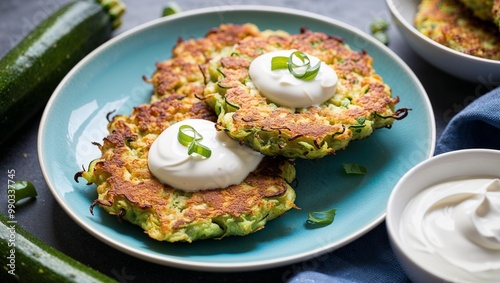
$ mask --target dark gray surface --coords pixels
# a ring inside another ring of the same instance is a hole
[[[16,209],[16,219],[20,225],[41,239],[76,259],[124,282],[157,282],[162,278],[169,282],[280,282],[306,266],[307,262],[257,272],[229,273],[220,274],[205,272],[188,271],[162,266],[137,259],[114,249],[98,241],[80,227],[67,216],[53,198],[41,174],[37,156],[37,132],[41,113],[36,113],[32,120],[0,150],[0,179],[3,183],[2,188],[6,188],[7,180],[7,170],[12,169],[16,170],[16,179],[28,180],[34,183],[39,193],[38,199]],[[492,88],[492,83],[486,79],[475,83],[465,82],[452,77],[436,69],[420,58],[402,39],[393,23],[389,30],[390,43],[389,47],[405,61],[421,81],[430,98],[435,115],[438,137],[451,118],[465,106]],[[365,32],[369,32],[369,23],[376,18],[391,19],[384,0],[336,0],[306,1],[300,0],[258,1],[211,0],[207,1],[186,0],[177,2],[183,10],[212,6],[252,4],[282,6],[299,9],[326,15],[356,27]],[[38,23],[68,0],[1,0],[0,5],[0,58]],[[129,6],[122,25],[116,32],[117,34],[160,16],[165,0],[130,0],[124,2]],[[0,212],[6,213],[6,194],[4,189],[0,194]],[[372,234],[368,233],[361,239],[370,239]],[[383,224],[374,229],[385,229]],[[338,251],[349,250],[349,245]]]

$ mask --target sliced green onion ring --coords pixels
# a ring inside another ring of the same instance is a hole
[[[306,55],[302,52],[298,51],[294,51],[290,56],[288,62],[288,68],[289,72],[297,78],[302,78],[307,72],[309,68],[310,64],[310,60],[307,55]],[[299,59],[303,63],[301,64],[296,64],[294,59],[295,57]],[[298,72],[296,71],[300,70],[303,72]]]
[[[321,67],[321,62],[318,62],[315,66],[311,67],[310,66],[301,78],[302,79],[308,81],[314,79],[319,71],[320,65]]]
[[[167,6],[163,9],[162,14],[162,16],[167,16],[172,15],[178,13],[179,13],[183,10],[182,9],[178,4],[178,3],[174,1],[170,1]]]
[[[351,125],[350,128],[358,128],[356,129],[364,128],[365,126],[366,118],[364,117],[358,117],[360,118],[356,118],[356,120],[357,124],[355,125]]]
[[[289,57],[281,56],[276,56],[271,59],[271,70],[275,70],[288,68],[289,72],[296,78],[308,81],[314,79],[318,73],[321,65],[321,61],[316,64],[312,66],[309,58],[306,54],[300,51],[294,51]],[[300,60],[300,63],[296,62]]]
[[[367,169],[363,166],[359,164],[355,163],[343,163],[342,165],[346,174],[353,175],[363,175],[367,174]]]
[[[336,208],[334,208],[326,211],[316,212],[310,212],[308,216],[307,222],[311,224],[326,225],[327,225],[331,224],[334,220],[336,212]]]
[[[288,62],[289,58],[285,56],[276,56],[271,59],[271,70],[285,69],[288,68]]]
[[[192,126],[188,125],[183,125],[179,127],[178,137],[178,141],[183,145],[188,147],[188,155],[191,155],[192,153],[196,153],[204,157],[209,158],[211,155],[211,150],[207,147],[198,142],[203,139],[201,134],[196,131]],[[187,133],[189,130],[192,134],[191,136]]]
[[[12,184],[9,185],[9,189],[13,189],[14,191],[15,201],[16,203],[21,200],[27,198],[35,197],[37,196],[37,192],[34,186],[31,182],[22,180],[24,181],[17,181]]]

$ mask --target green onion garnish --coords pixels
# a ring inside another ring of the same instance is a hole
[[[356,119],[357,124],[355,125],[351,125],[348,127],[354,129],[354,132],[359,133],[360,133],[365,126],[365,124],[366,118],[362,117]]]
[[[14,190],[14,194],[15,200],[16,203],[21,200],[27,198],[36,197],[37,195],[36,189],[32,183],[28,181],[17,181],[12,184],[9,184],[9,190]]]
[[[327,225],[331,224],[334,220],[334,219],[336,212],[336,208],[334,208],[326,211],[316,212],[310,212],[308,216],[307,222],[312,224]]]
[[[352,175],[363,175],[367,174],[367,170],[364,166],[354,163],[343,163],[342,165],[346,173]]]
[[[388,45],[389,43],[389,38],[387,33],[385,32],[376,32],[372,34],[373,37],[385,45]]]
[[[383,19],[376,19],[370,23],[370,29],[371,33],[381,32],[385,32],[387,30],[389,26],[389,22]]]
[[[387,30],[389,26],[389,22],[385,20],[381,19],[375,19],[370,25],[370,31],[373,37],[384,44],[387,45],[389,44],[389,38],[387,32]]]
[[[183,145],[188,147],[188,155],[191,155],[192,153],[196,153],[204,157],[209,158],[211,155],[211,150],[207,147],[198,142],[203,139],[202,135],[197,132],[192,126],[188,125],[183,125],[179,127],[178,137],[178,141]],[[186,134],[189,130],[193,135]]]
[[[178,13],[180,13],[182,10],[180,6],[174,1],[170,1],[167,6],[163,9],[162,14],[162,16],[167,16],[172,15]]]
[[[364,125],[364,124],[366,120],[366,118],[364,117],[358,117],[360,118],[356,118],[357,123],[360,125]]]
[[[315,66],[311,66],[309,57],[305,53],[298,51],[294,51],[289,57],[283,56],[277,56],[272,58],[271,63],[271,70],[275,70],[288,68],[290,73],[297,78],[308,81],[314,79],[318,73],[322,62],[318,62]]]
[[[351,102],[348,98],[344,98],[341,102],[341,107],[347,108],[350,104]]]
[[[276,56],[271,59],[271,70],[285,69],[288,68],[288,62],[289,58],[285,56]]]

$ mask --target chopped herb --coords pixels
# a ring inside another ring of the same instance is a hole
[[[347,108],[350,104],[350,100],[348,98],[344,98],[341,102],[341,107],[343,107]]]
[[[342,165],[346,173],[352,175],[363,175],[367,174],[367,170],[364,166],[354,163],[343,163]]]
[[[364,124],[366,120],[366,118],[364,117],[360,117],[356,119],[357,123],[360,125],[364,125]]]
[[[334,220],[334,219],[336,212],[336,208],[334,208],[326,211],[316,212],[310,212],[308,216],[307,223],[314,224],[323,225],[327,225],[331,224]]]
[[[271,59],[271,70],[285,69],[288,68],[288,60],[289,58],[285,56],[276,56]]]
[[[386,32],[389,26],[389,22],[385,20],[381,19],[375,19],[370,25],[370,31],[373,37],[382,43],[386,45],[390,44],[389,43],[389,38],[387,32]]]
[[[167,6],[163,9],[162,14],[162,16],[167,16],[175,14],[181,12],[182,10],[178,4],[174,1],[170,1]]]
[[[179,127],[178,136],[178,141],[183,145],[188,147],[188,155],[191,155],[192,153],[196,153],[207,158],[211,157],[211,150],[207,147],[199,143],[203,138],[192,126],[187,125],[183,125]],[[191,130],[192,136],[186,133],[186,132]]]
[[[10,190],[14,190],[14,194],[15,200],[16,203],[21,200],[27,198],[36,197],[37,195],[36,189],[32,183],[28,181],[17,181],[12,184],[9,184],[8,189]]]
[[[289,57],[283,56],[276,56],[271,59],[271,70],[285,69],[288,68],[289,72],[294,76],[299,79],[306,80],[306,81],[314,79],[318,73],[321,65],[321,61],[315,65],[311,66],[309,57],[305,53],[298,51],[294,51]]]
[[[365,127],[366,118],[364,117],[360,117],[356,119],[357,124],[355,125],[351,125],[350,128],[356,129],[356,132],[361,132],[361,129]]]
[[[388,29],[389,25],[389,22],[385,20],[381,19],[375,19],[370,25],[370,29],[371,33],[384,32]]]
[[[375,32],[377,33],[373,33],[372,36],[385,45],[388,45],[389,41],[389,38],[387,33],[383,32]]]

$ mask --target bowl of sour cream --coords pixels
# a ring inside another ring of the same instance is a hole
[[[424,161],[407,172],[396,184],[388,200],[386,223],[391,245],[402,267],[412,282],[499,282],[500,276],[500,151],[487,149],[465,149],[441,154]]]

